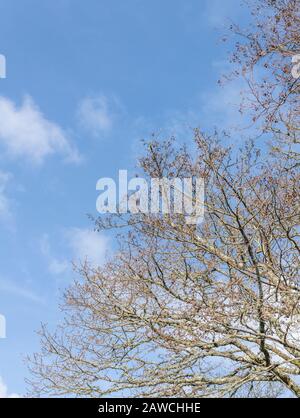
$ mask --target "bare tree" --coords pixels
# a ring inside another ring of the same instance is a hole
[[[247,113],[252,112],[252,122],[259,125],[259,135],[265,134],[271,135],[273,150],[288,158],[289,165],[299,164],[300,156],[299,144],[300,140],[300,105],[299,101],[300,83],[300,0],[257,0],[249,2],[253,17],[252,24],[246,29],[234,24],[231,25],[231,29],[238,37],[234,52],[231,56],[231,60],[235,65],[234,76],[242,76],[245,80],[248,87],[244,92],[244,99],[241,106],[241,110]]]
[[[300,371],[300,238],[299,233],[300,203],[299,188],[300,176],[297,150],[293,147],[299,140],[299,121],[298,116],[299,80],[294,79],[286,62],[299,48],[299,2],[295,0],[258,1],[254,16],[262,23],[245,36],[239,28],[232,28],[246,40],[238,44],[234,58],[248,82],[253,99],[250,103],[254,121],[262,120],[261,133],[268,132],[277,151],[262,157],[259,149],[250,141],[240,149],[225,147],[219,134],[209,137],[196,129],[192,148],[177,148],[173,140],[161,141],[153,140],[146,144],[145,154],[138,162],[145,178],[204,177],[206,190],[204,223],[196,226],[187,224],[184,214],[117,214],[95,219],[97,230],[116,229],[121,249],[104,266],[94,269],[86,263],[77,268],[81,278],[65,293],[63,306],[64,320],[53,334],[44,326],[41,330],[41,351],[30,358],[29,363],[32,374],[31,387],[34,395],[91,397],[109,395],[212,397],[239,396],[277,396],[282,393],[300,397],[299,375]],[[258,82],[253,75],[261,60],[268,73]]]
[[[197,157],[193,159],[185,150],[175,150],[170,141],[165,143],[151,142],[147,154],[141,161],[141,166],[149,177],[185,177],[199,175],[205,178],[206,185],[205,222],[198,228],[185,223],[184,215],[114,215],[96,220],[98,229],[115,228],[129,228],[128,232],[120,236],[121,250],[105,267],[94,270],[84,264],[80,270],[83,280],[76,283],[65,295],[65,321],[53,336],[42,328],[42,352],[32,357],[32,372],[39,379],[34,383],[35,393],[93,396],[130,391],[137,395],[232,396],[250,382],[279,382],[296,395],[300,396],[300,388],[293,377],[300,374],[299,317],[299,252],[299,174],[281,170],[279,165],[261,164],[256,150],[249,144],[238,158],[213,138],[205,138],[196,130]]]

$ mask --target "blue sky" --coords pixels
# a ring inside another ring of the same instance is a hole
[[[105,254],[113,248],[112,237],[93,234],[93,226],[87,217],[88,213],[96,215],[96,182],[99,177],[116,177],[119,169],[132,169],[139,149],[139,139],[150,137],[150,133],[174,134],[189,141],[191,137],[190,127],[212,128],[214,124],[227,127],[236,120],[237,112],[233,104],[239,101],[239,84],[235,83],[220,89],[217,85],[218,75],[227,70],[226,57],[227,46],[220,42],[223,27],[227,22],[226,17],[242,20],[237,0],[126,0],[55,0],[0,0],[0,53],[7,57],[7,78],[0,80],[0,312],[7,319],[7,339],[0,339],[0,396],[9,396],[14,393],[24,394],[27,370],[22,357],[38,349],[38,339],[36,331],[42,321],[53,327],[59,319],[58,302],[61,290],[74,279],[70,261],[87,257],[94,263],[103,263]]]

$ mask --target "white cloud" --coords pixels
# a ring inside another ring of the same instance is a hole
[[[20,286],[19,284],[15,283],[10,280],[6,279],[0,279],[0,291],[3,293],[8,293],[14,295],[14,296],[23,298],[35,303],[42,304],[44,303],[44,300],[39,296],[31,290]]]
[[[223,86],[219,86],[208,92],[202,94],[202,111],[206,124],[217,126],[224,129],[233,129],[245,122],[245,118],[241,114],[239,110],[242,100],[241,92],[243,88],[242,84],[238,81],[226,84]]]
[[[20,398],[20,395],[14,393],[10,394],[8,393],[8,389],[6,385],[3,381],[2,377],[0,375],[0,398]]]
[[[62,154],[67,161],[78,162],[80,159],[78,152],[71,143],[63,129],[57,124],[46,119],[34,102],[31,97],[27,96],[20,107],[17,107],[15,103],[0,95],[0,143],[4,148],[9,156],[15,158],[25,158],[37,164],[41,164],[47,156],[56,153]]]
[[[109,98],[103,95],[95,97],[86,97],[79,103],[77,115],[79,122],[80,126],[85,130],[95,137],[100,137],[106,134],[111,131],[116,116],[118,112],[118,109],[120,106],[119,102],[114,98]]]
[[[68,260],[59,260],[55,258],[52,258],[49,263],[49,268],[50,272],[56,275],[60,275],[64,273],[69,269],[70,265],[67,261]]]
[[[7,196],[6,194],[7,188],[7,186],[9,182],[12,177],[11,173],[0,171],[0,221],[4,222],[7,224],[11,224],[13,218],[11,206],[11,202]]]
[[[90,262],[94,267],[101,265],[104,261],[106,252],[108,248],[108,238],[98,233],[88,229],[72,228],[66,231],[66,236],[69,245],[73,253],[76,258],[82,261],[86,260]]]
[[[69,269],[70,265],[70,264],[67,260],[63,259],[59,259],[54,256],[50,247],[49,238],[48,234],[44,234],[42,238],[40,243],[41,251],[43,255],[46,259],[48,263],[48,266],[49,270],[52,274],[59,275],[64,273]]]
[[[63,257],[57,257],[50,244],[49,234],[44,234],[40,242],[40,246],[41,252],[47,262],[49,271],[55,275],[61,275],[70,272],[72,267],[71,258],[76,262],[87,261],[94,267],[101,265],[105,260],[106,251],[108,250],[108,245],[109,239],[106,237],[92,230],[83,228],[68,228],[63,233],[63,239],[62,241],[64,245],[66,253]],[[0,290],[1,288],[1,282],[0,284]]]

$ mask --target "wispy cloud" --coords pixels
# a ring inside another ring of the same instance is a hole
[[[65,132],[60,126],[46,118],[34,102],[32,98],[27,96],[19,108],[13,101],[0,95],[0,143],[10,157],[15,158],[24,158],[34,163],[39,164],[43,163],[46,157],[56,153],[60,154],[68,161],[77,163],[80,159],[79,153],[71,143]]]
[[[62,233],[61,243],[64,248],[63,255],[57,256],[57,250],[50,245],[50,238],[48,234],[44,234],[40,242],[40,250],[47,263],[49,272],[55,275],[63,275],[71,272],[72,265],[72,261],[78,262],[87,261],[94,267],[101,265],[105,260],[106,253],[109,248],[109,238],[103,235],[86,228],[78,228],[77,227],[65,229]]]
[[[20,398],[20,395],[19,395],[15,393],[11,393],[11,395],[8,391],[7,385],[4,382],[1,376],[0,377],[0,398]]]
[[[76,259],[78,259],[82,261],[86,260],[96,267],[100,265],[104,262],[106,253],[108,249],[108,245],[109,241],[107,237],[102,235],[99,233],[89,229],[81,228],[71,228],[66,231],[65,235],[69,245]]]
[[[224,85],[203,93],[201,95],[203,120],[205,120],[205,125],[213,127],[214,126],[224,129],[234,129],[238,126],[241,127],[245,121],[240,112],[240,108],[242,100],[242,96],[241,94],[243,87],[240,81],[236,81]]]
[[[48,264],[48,268],[50,272],[51,273],[55,275],[60,275],[66,272],[67,272],[70,267],[70,263],[65,259],[59,259],[53,255],[52,249],[51,249],[49,240],[49,236],[48,234],[44,234],[40,242],[40,246],[42,255],[44,256]]]
[[[0,170],[0,221],[5,223],[7,225],[11,225],[13,221],[13,217],[11,205],[11,202],[7,195],[7,192],[8,184],[12,177],[12,173],[4,172]]]
[[[40,304],[43,304],[44,302],[43,298],[42,298],[33,291],[22,286],[5,278],[4,279],[0,279],[0,290],[1,292],[10,294],[14,296],[20,297],[28,300],[29,301]]]
[[[95,97],[87,97],[82,100],[79,104],[77,114],[79,125],[86,131],[90,134],[95,137],[100,138],[108,134],[112,129],[116,118],[121,108],[120,102],[114,97],[108,97],[104,95],[100,95]]]

